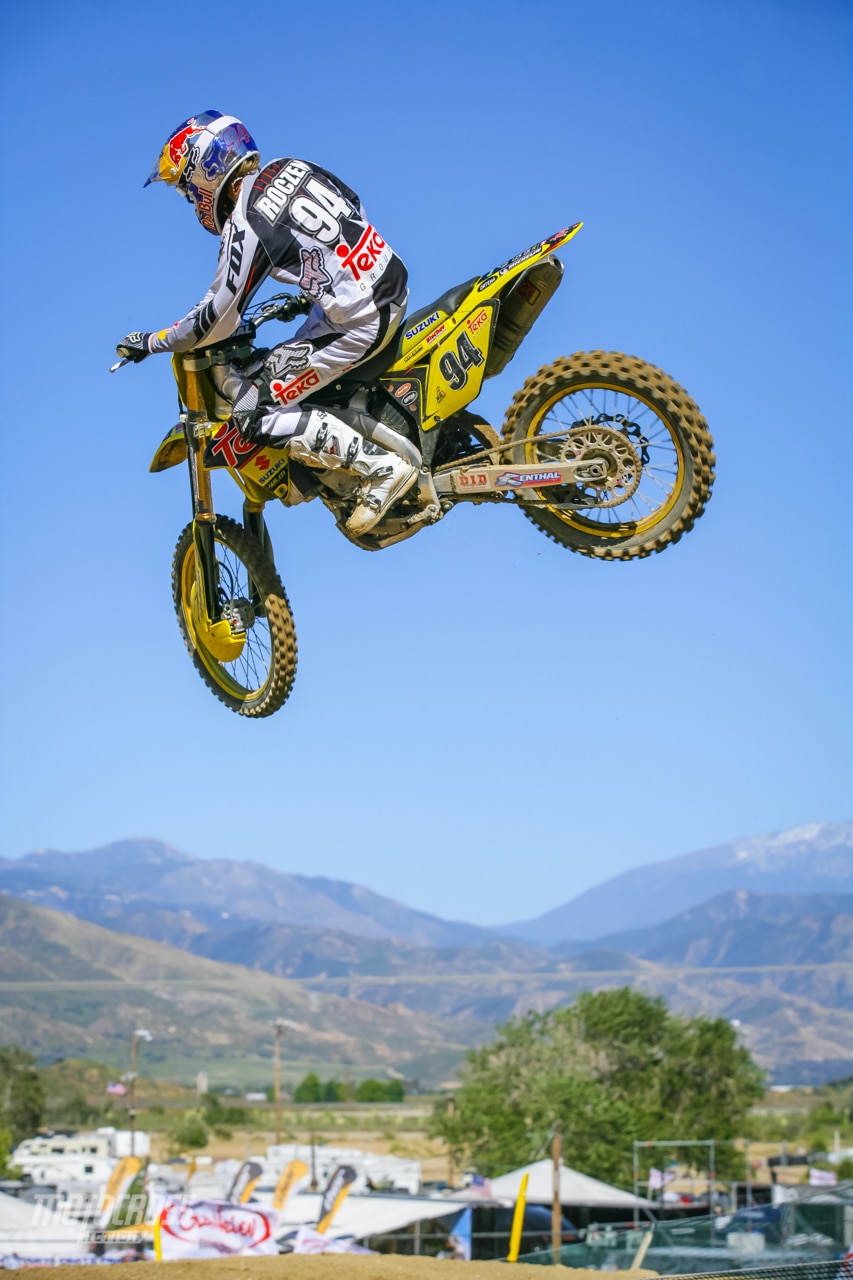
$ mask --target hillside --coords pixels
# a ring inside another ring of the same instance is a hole
[[[383,1073],[388,1067],[427,1079],[444,1078],[461,1053],[445,1026],[437,1019],[402,1008],[386,1008],[333,994],[310,992],[293,981],[191,955],[166,945],[109,930],[0,895],[0,1042],[19,1042],[46,1062],[58,1057],[85,1056],[126,1067],[131,1031],[142,1025],[152,1031],[153,1043],[145,1046],[146,1068],[150,1074],[176,1074],[188,1080],[197,1069],[207,1068],[213,1082],[228,1075],[239,1060],[242,1072],[267,1081],[271,1076],[271,1018],[284,1017],[297,1022],[299,1030],[288,1030],[285,1051],[290,1078],[315,1065],[348,1063],[361,1073]]]
[[[838,824],[817,823],[770,835],[760,835],[636,868],[616,876],[536,918],[503,926],[495,931],[545,947],[567,941],[588,941],[620,932],[654,925],[721,894],[741,890],[753,893],[778,894],[853,893],[853,821]]]
[[[345,931],[360,936],[397,939],[419,946],[471,945],[491,939],[490,931],[466,924],[445,921],[416,910],[357,885],[325,878],[288,874],[252,861],[199,859],[161,842],[150,840],[124,840],[93,851],[74,853],[40,850],[16,859],[0,859],[0,892],[98,923],[124,929],[124,916],[135,915],[140,931],[172,943],[189,933],[228,926],[233,922],[261,921]]]

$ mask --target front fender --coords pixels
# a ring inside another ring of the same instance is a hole
[[[150,473],[161,472],[184,461],[187,456],[187,447],[184,424],[178,422],[166,435],[156,451],[149,468]]]

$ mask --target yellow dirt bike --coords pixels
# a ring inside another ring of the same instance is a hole
[[[597,351],[558,359],[525,382],[507,412],[501,436],[468,409],[485,380],[503,371],[560,283],[563,267],[553,253],[577,234],[578,222],[484,274],[457,286],[408,317],[381,352],[301,402],[358,416],[359,428],[375,445],[402,453],[418,466],[418,482],[370,533],[356,539],[344,527],[357,498],[353,476],[307,469],[267,442],[244,440],[229,419],[230,405],[219,397],[211,370],[217,365],[251,366],[266,351],[253,345],[258,325],[270,319],[291,320],[311,306],[301,295],[278,295],[253,309],[229,340],[174,357],[182,414],[153,457],[151,472],[188,461],[194,518],[180,536],[173,560],[173,594],[179,624],[196,669],[214,693],[235,712],[255,718],[272,714],[287,700],[296,672],[296,639],[291,610],[277,571],[262,511],[272,497],[289,507],[318,496],[332,512],[342,533],[365,550],[379,550],[436,523],[459,502],[494,502],[518,507],[545,535],[584,555],[615,561],[646,556],[678,540],[702,513],[713,483],[714,455],[707,424],[694,401],[668,375],[632,356]],[[244,494],[243,525],[215,513],[210,472],[225,467]]]

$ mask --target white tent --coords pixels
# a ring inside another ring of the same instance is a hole
[[[642,1206],[647,1205],[647,1201],[561,1164],[560,1173],[560,1200],[563,1205],[571,1205],[630,1210],[638,1203]],[[528,1173],[527,1202],[535,1204],[551,1204],[553,1197],[553,1165],[551,1160],[544,1159],[491,1180],[492,1193],[496,1198],[513,1200],[517,1198],[523,1175]]]
[[[16,1255],[22,1258],[62,1259],[84,1256],[89,1252],[88,1240],[89,1230],[84,1224],[76,1222],[41,1205],[0,1193],[0,1257]]]
[[[359,1240],[370,1236],[398,1231],[417,1222],[422,1222],[452,1214],[467,1206],[468,1201],[400,1195],[384,1195],[375,1192],[364,1195],[351,1194],[342,1204],[327,1233],[330,1238],[352,1236]],[[309,1192],[293,1196],[287,1203],[285,1216],[279,1223],[278,1238],[302,1225],[313,1225],[320,1215],[321,1194]]]

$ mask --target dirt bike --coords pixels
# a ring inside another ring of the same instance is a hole
[[[553,252],[573,239],[583,224],[577,223],[536,244],[485,274],[458,285],[408,317],[384,349],[334,382],[311,394],[311,368],[286,385],[284,393],[307,404],[358,415],[359,429],[379,448],[396,450],[418,467],[418,482],[369,533],[355,538],[345,527],[357,500],[356,479],[340,471],[311,471],[268,441],[242,438],[210,372],[219,364],[250,369],[267,351],[252,345],[260,324],[272,319],[289,321],[312,306],[302,295],[279,294],[248,311],[239,329],[226,341],[173,357],[182,410],[179,422],[159,445],[149,470],[157,472],[188,461],[194,517],[177,540],[172,573],[174,605],[185,642],[200,676],[227,707],[250,718],[270,715],[282,706],[291,691],[296,669],[296,636],[289,602],[275,567],[263,506],[274,497],[288,507],[318,497],[330,508],[342,533],[365,550],[380,550],[434,524],[460,502],[514,505],[551,539],[580,554],[614,561],[643,557],[677,541],[702,513],[713,483],[714,453],[707,423],[691,397],[662,371],[632,356],[598,351],[558,359],[527,380],[508,409],[501,435],[468,408],[485,380],[502,372],[560,284],[563,268]],[[215,513],[210,473],[224,467],[243,492],[243,525]]]

